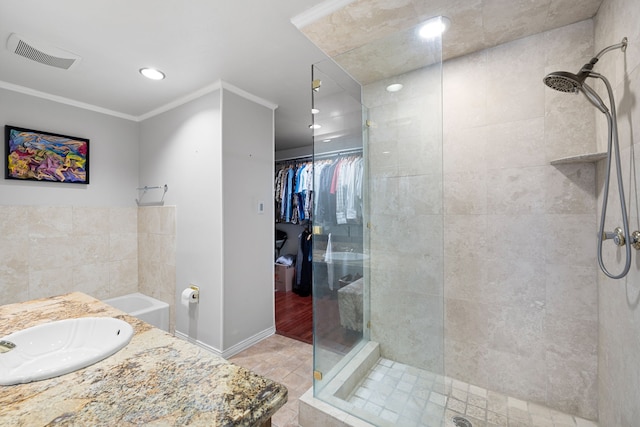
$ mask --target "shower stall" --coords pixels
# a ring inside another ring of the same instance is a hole
[[[300,424],[305,427],[314,425],[437,426],[498,425],[587,425],[597,417],[598,270],[596,256],[596,166],[598,156],[580,156],[597,150],[593,109],[585,108],[584,99],[548,90],[539,81],[552,69],[573,69],[594,53],[592,21],[585,21],[443,62],[442,37],[421,37],[424,22],[315,64],[312,69],[314,153],[316,212],[313,234],[314,382],[312,401],[301,399]],[[359,215],[338,218],[322,216],[347,196],[335,172],[340,164],[351,165],[354,159],[362,159],[361,197],[354,200]],[[607,247],[607,259],[623,256],[624,248]],[[564,50],[565,40],[581,43],[581,50]],[[306,410],[317,404],[332,420]]]
[[[434,413],[432,420],[443,420],[437,404],[429,405],[429,399],[445,399],[444,364],[444,305],[442,107],[442,61],[440,37],[422,38],[419,25],[335,58],[338,63],[355,65],[349,71],[358,75],[357,82],[332,60],[313,65],[314,151],[315,173],[328,154],[361,152],[363,162],[362,197],[355,200],[362,212],[361,217],[344,221],[317,216],[314,225],[314,393],[317,398],[375,425],[410,425],[419,421],[428,406]],[[366,380],[371,375],[380,376],[379,396],[367,395]],[[397,50],[408,49],[414,54],[410,62],[386,56]],[[375,65],[375,57],[382,63],[395,64],[391,71]],[[315,206],[316,210],[325,210],[321,198]],[[330,197],[343,198],[339,187]],[[320,193],[332,190],[321,186],[316,188]]]

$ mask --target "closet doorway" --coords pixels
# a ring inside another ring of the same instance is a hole
[[[274,187],[275,201],[275,303],[276,333],[311,344],[314,334],[314,306],[321,316],[316,319],[316,332],[342,347],[349,347],[355,341],[353,331],[345,329],[346,313],[340,314],[340,303],[344,311],[349,305],[349,291],[362,285],[355,283],[363,277],[363,261],[354,257],[363,253],[362,189],[363,163],[361,147],[318,153],[313,157],[289,159],[276,162]],[[354,283],[342,295],[339,299],[339,290]]]
[[[311,344],[313,340],[312,261],[312,230],[311,219],[313,203],[311,199],[313,183],[312,156],[305,156],[276,162],[274,187],[275,201],[275,278],[274,289],[276,334]]]
[[[274,292],[276,333],[294,339],[311,344],[313,340],[313,302],[311,294],[312,275],[311,271],[312,265],[310,261],[303,265],[301,259],[306,255],[308,259],[311,248],[310,233],[306,225],[287,223],[276,223],[275,262]]]

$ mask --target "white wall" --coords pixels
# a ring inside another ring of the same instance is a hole
[[[176,306],[176,331],[181,332],[218,350],[222,348],[222,252],[222,160],[221,91],[217,90],[162,114],[143,121],[140,126],[140,186],[169,185],[164,204],[176,206],[177,233],[176,242],[176,282],[175,297],[179,300],[182,290],[192,284],[200,286],[200,304],[189,309],[180,306]]]
[[[274,206],[273,187],[274,165],[274,113],[272,109],[251,101],[225,90],[223,94],[223,166],[223,219],[224,275],[223,279],[224,295],[223,303],[224,317],[224,330],[223,349],[227,350],[247,339],[274,327],[274,295],[273,288]],[[264,211],[258,214],[258,203],[262,203]]]
[[[38,130],[90,139],[90,185],[85,185],[0,179],[0,205],[83,206],[134,207],[138,182],[138,123],[3,89],[0,89],[0,123]],[[3,177],[6,166],[3,147],[2,154]]]
[[[200,303],[188,308],[176,305],[176,332],[220,354],[264,332],[273,333],[274,324],[273,307],[273,108],[238,95],[239,90],[220,89],[141,123],[140,142],[140,186],[169,185],[165,203],[176,206],[175,215],[177,223],[176,244],[176,282],[175,297],[178,302],[182,291],[191,284],[200,286]],[[258,201],[264,202],[264,214],[257,214]]]

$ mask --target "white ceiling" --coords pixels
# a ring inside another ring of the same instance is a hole
[[[125,118],[139,119],[165,106],[222,80],[279,106],[276,112],[276,148],[282,150],[311,144],[310,85],[312,64],[323,60],[327,57],[291,23],[290,19],[324,2],[317,0],[0,0],[0,87],[29,89],[107,110]],[[498,23],[484,31],[494,31],[502,42],[549,29],[549,19],[555,18],[557,25],[592,16],[601,0],[370,0],[356,1],[339,28],[324,29],[334,37],[323,41],[356,40],[349,28],[360,13],[378,9],[390,16],[379,16],[395,25],[402,20],[402,13],[419,8],[422,16],[464,14],[467,24],[456,30],[455,46],[473,46],[484,26],[490,22]],[[32,61],[9,52],[5,46],[11,33],[75,53],[83,60],[70,70],[63,70]],[[162,82],[146,80],[137,71],[144,66],[158,67],[168,75]],[[533,11],[548,18],[533,20]],[[392,2],[403,6],[394,10]],[[322,39],[322,34],[315,32],[316,38]]]
[[[310,85],[312,64],[327,57],[289,22],[292,17],[317,4],[321,0],[187,0],[1,0],[0,5],[0,87],[20,86],[109,110],[129,118],[138,118],[178,99],[213,84],[220,79],[279,106],[276,112],[276,136],[279,148],[307,145],[311,143]],[[6,48],[6,42],[12,32],[32,41],[38,41],[75,53],[83,59],[68,71],[41,64],[9,52]],[[167,78],[161,82],[146,80],[137,71],[144,66],[156,67],[166,72]]]

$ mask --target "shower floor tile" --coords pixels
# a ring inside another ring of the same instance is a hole
[[[367,421],[379,426],[457,427],[451,419],[460,415],[470,421],[473,427],[510,427],[514,426],[531,427],[597,427],[597,423],[556,411],[537,404],[524,401],[456,380],[381,358],[346,399],[353,407],[360,408],[372,415]]]

